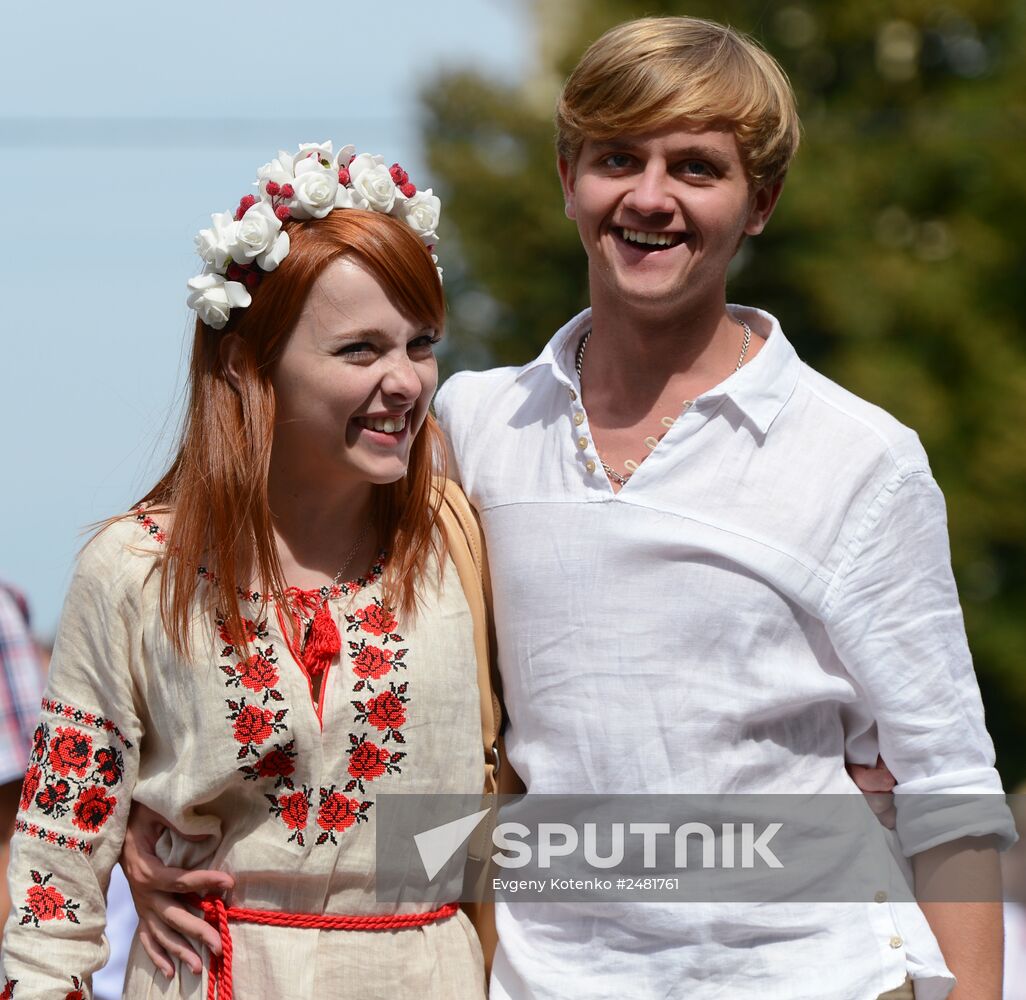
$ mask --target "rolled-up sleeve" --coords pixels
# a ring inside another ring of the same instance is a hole
[[[895,476],[881,488],[853,534],[834,583],[825,618],[831,640],[844,665],[861,690],[877,723],[881,755],[896,778],[897,835],[907,857],[965,836],[996,835],[1004,847],[1016,841],[1015,828],[996,769],[993,745],[985,726],[983,707],[968,645],[950,559],[945,505],[941,491],[927,470]]]

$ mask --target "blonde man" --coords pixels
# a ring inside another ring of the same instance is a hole
[[[727,269],[743,239],[759,235],[771,218],[800,135],[793,93],[779,65],[755,43],[720,25],[689,18],[641,19],[612,29],[588,50],[566,84],[557,109],[558,163],[567,215],[576,222],[588,261],[591,307],[559,330],[537,360],[521,368],[457,375],[440,392],[436,407],[451,440],[463,485],[483,517],[493,574],[511,762],[533,793],[849,792],[844,753],[870,764],[880,749],[904,792],[1001,792],[949,564],[943,502],[915,433],[803,365],[772,315],[726,304]],[[1001,979],[1000,904],[935,905],[922,911],[885,902],[775,908],[755,905],[500,904],[492,998],[637,997],[871,1000],[915,977],[920,1000],[946,996],[955,972],[960,1000],[997,1000]],[[949,849],[906,809],[899,795],[898,826],[902,849],[932,875]],[[1015,838],[1007,811],[996,794],[948,833]]]

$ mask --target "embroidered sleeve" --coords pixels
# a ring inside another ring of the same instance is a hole
[[[1,996],[59,1000],[89,997],[91,974],[106,961],[107,947],[102,938],[105,925],[105,894],[110,872],[120,853],[137,769],[141,730],[131,680],[141,661],[139,582],[132,583],[131,560],[120,545],[100,534],[84,551],[70,588],[55,645],[47,686],[22,788],[8,869],[11,910],[4,933],[0,983],[5,985]]]

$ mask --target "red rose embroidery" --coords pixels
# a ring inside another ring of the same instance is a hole
[[[363,740],[350,753],[349,772],[354,778],[371,780],[383,774],[386,769],[386,764],[391,760],[391,754],[386,750],[370,742]]]
[[[65,897],[53,886],[32,885],[28,890],[26,901],[35,918],[40,921],[57,920],[65,920]]]
[[[369,701],[367,705],[367,720],[369,724],[382,731],[401,726],[406,722],[406,709],[401,700],[391,691],[385,691]]]
[[[46,783],[43,789],[36,797],[36,803],[42,811],[48,815],[55,813],[62,816],[64,811],[62,807],[72,798],[72,791],[68,782],[63,780]]]
[[[253,654],[244,662],[236,663],[235,672],[240,676],[242,685],[255,692],[259,692],[265,688],[273,687],[279,680],[278,672],[274,664],[259,654]]]
[[[75,912],[80,905],[65,897],[55,886],[47,884],[52,877],[52,872],[45,875],[33,869],[31,875],[34,884],[29,887],[26,894],[26,904],[20,908],[26,914],[21,919],[21,925],[31,923],[38,927],[41,921],[64,920],[77,924],[79,920]]]
[[[18,980],[12,980],[8,978],[2,991],[0,991],[0,1000],[13,1000],[14,996],[14,990]]]
[[[353,659],[354,672],[360,677],[366,679],[378,679],[392,669],[394,653],[390,650],[383,650],[373,646],[364,646]]]
[[[353,825],[360,813],[360,802],[355,799],[351,799],[339,792],[334,792],[327,795],[321,803],[317,818],[318,825],[325,830],[344,831]]]
[[[236,740],[243,744],[261,744],[266,741],[271,734],[274,714],[270,709],[263,709],[254,705],[247,705],[242,708],[234,722],[234,735]]]
[[[354,617],[359,623],[363,630],[377,636],[391,633],[396,629],[398,622],[393,614],[381,604],[375,603],[365,608],[356,610]]]
[[[97,749],[94,758],[96,765],[96,774],[105,785],[110,787],[120,782],[123,776],[123,759],[121,753],[111,747]]]
[[[85,1000],[85,995],[81,988],[81,982],[78,977],[72,976],[71,978],[74,989],[66,994],[65,1000]],[[158,541],[160,540],[158,535]]]
[[[305,794],[301,792],[295,792],[291,794],[281,796],[277,799],[281,810],[281,817],[283,821],[290,829],[299,830],[305,829],[307,823],[309,808],[309,803]]]
[[[41,723],[35,729],[32,740],[33,744],[31,754],[32,760],[42,761],[45,755],[46,748],[47,732],[45,725]]]
[[[19,805],[20,810],[28,809],[37,792],[41,777],[41,771],[38,765],[33,764],[27,769],[23,783]]]
[[[93,786],[86,789],[80,794],[73,807],[73,822],[78,828],[88,832],[96,832],[103,826],[113,812],[117,804],[117,798],[107,795],[104,789],[99,786]]]
[[[247,619],[243,619],[242,624],[246,643],[252,643],[257,638],[257,628],[254,621]],[[227,622],[221,621],[219,624],[219,636],[225,644],[233,646],[238,644],[236,640],[231,633]]]
[[[293,774],[295,769],[293,762],[285,752],[276,748],[268,753],[255,764],[254,769],[259,777],[287,777]]]
[[[49,764],[59,774],[66,777],[73,771],[78,778],[85,778],[92,752],[92,740],[90,736],[75,729],[58,727],[56,733],[50,744]]]

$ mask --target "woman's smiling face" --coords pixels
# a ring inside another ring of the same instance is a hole
[[[383,484],[394,482],[406,475],[412,441],[425,422],[438,377],[434,348],[441,331],[426,329],[400,313],[368,270],[344,257],[330,264],[314,283],[297,324],[275,366],[271,381],[275,397],[275,424],[272,464],[286,469],[289,477],[314,488],[346,487],[362,483]]]

